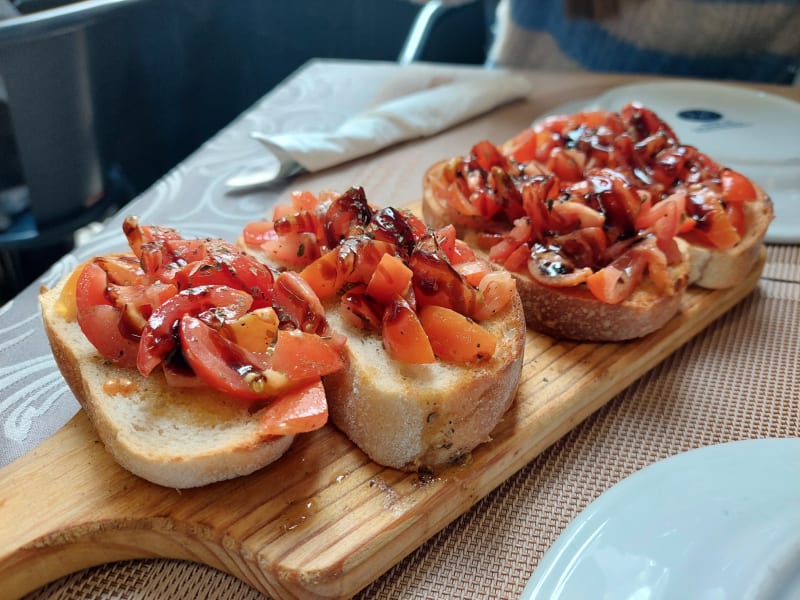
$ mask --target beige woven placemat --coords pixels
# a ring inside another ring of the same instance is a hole
[[[585,421],[461,517],[364,590],[358,598],[414,599],[517,598],[541,557],[568,523],[596,497],[626,476],[655,461],[692,448],[738,439],[800,436],[800,249],[796,246],[772,246],[759,288],[729,313]],[[30,595],[29,600],[192,598],[260,598],[264,597],[237,579],[201,565],[179,561],[145,560],[96,567],[64,578]]]

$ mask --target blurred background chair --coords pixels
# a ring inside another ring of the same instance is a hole
[[[0,224],[0,277],[4,301],[25,286],[73,246],[75,231],[115,210],[138,195],[310,58],[366,59],[396,61],[408,42],[409,31],[429,7],[410,0],[61,0],[1,0],[12,10],[0,22],[0,97],[0,209],[9,218]],[[415,48],[414,60],[480,64],[484,59],[486,27],[483,3],[472,0],[460,7],[437,11],[437,19],[428,26],[436,32]]]
[[[498,0],[427,0],[421,4],[407,35],[398,59],[401,64],[407,64],[417,61],[445,62],[475,64],[485,64],[492,39],[492,32]]]
[[[93,221],[100,220],[116,207],[130,199],[132,191],[116,158],[109,152],[115,108],[120,106],[125,89],[119,84],[120,73],[111,62],[124,56],[127,40],[122,33],[127,19],[134,19],[147,4],[156,4],[151,0],[140,0],[68,3],[54,8],[55,3],[42,0],[23,0],[12,6],[18,12],[0,21],[0,75],[4,84],[2,120],[3,142],[0,175],[0,207],[5,218],[0,236],[0,254],[4,287],[11,293],[16,292],[72,246],[75,231]]]

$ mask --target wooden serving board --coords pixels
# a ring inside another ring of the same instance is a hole
[[[61,576],[97,564],[133,558],[166,557],[202,562],[232,574],[274,598],[340,598],[355,594],[465,511],[597,409],[739,302],[756,287],[766,256],[765,250],[758,265],[737,288],[720,291],[690,290],[680,313],[659,332],[630,343],[588,344],[560,342],[529,331],[517,400],[493,434],[494,440],[475,449],[468,463],[447,468],[428,478],[382,467],[372,462],[332,426],[300,437],[280,461],[253,475],[196,489],[179,491],[150,484],[117,466],[98,439],[82,411],[51,438],[0,472],[0,576],[3,597],[17,597]]]

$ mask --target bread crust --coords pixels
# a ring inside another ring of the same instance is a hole
[[[583,341],[607,342],[628,340],[642,337],[659,329],[679,312],[688,280],[689,268],[688,253],[684,260],[670,269],[675,286],[675,292],[671,295],[660,294],[650,280],[645,280],[629,297],[619,304],[610,304],[599,301],[590,293],[584,284],[571,288],[554,288],[541,285],[528,275],[519,273],[513,274],[522,297],[527,325],[537,331],[556,338]]]
[[[659,292],[649,279],[645,279],[629,298],[618,304],[609,304],[596,299],[583,284],[573,287],[558,287],[542,285],[526,273],[512,272],[521,298],[527,326],[536,331],[561,339],[602,342],[627,340],[642,337],[662,327],[679,311],[684,293],[690,279],[690,256],[688,244],[679,243],[683,260],[670,267],[674,293],[667,295]],[[440,161],[429,168],[423,179],[422,217],[430,227],[437,228],[453,223],[459,237],[468,241],[476,231],[481,230],[475,217],[466,220],[457,218],[452,209],[434,193],[435,185],[447,161]]]
[[[114,366],[101,357],[83,334],[77,322],[64,319],[55,308],[64,283],[63,279],[54,289],[42,290],[39,297],[45,330],[56,362],[69,387],[86,413],[101,441],[119,464],[136,475],[159,485],[176,488],[197,487],[251,473],[266,466],[281,457],[292,444],[293,436],[266,436],[260,432],[258,412],[251,414],[248,408],[213,390],[203,389],[180,390],[169,386],[158,370],[146,378],[133,369]],[[131,381],[135,390],[128,394],[108,393],[104,387],[107,381]]]
[[[526,331],[521,300],[515,293],[512,302],[504,311],[481,324],[498,337],[497,351],[489,361],[475,365],[455,365],[438,361],[432,364],[413,365],[391,360],[383,349],[379,334],[355,330],[342,320],[336,308],[328,309],[329,321],[334,328],[348,336],[345,352],[347,366],[343,371],[323,377],[332,422],[376,463],[402,470],[420,470],[433,469],[461,459],[480,444],[489,441],[493,430],[514,400],[521,373]]]

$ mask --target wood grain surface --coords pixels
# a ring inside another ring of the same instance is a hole
[[[274,465],[252,475],[196,489],[179,491],[151,484],[121,469],[103,448],[82,411],[51,438],[0,472],[0,597],[18,597],[61,576],[92,565],[133,558],[160,557],[195,560],[230,573],[274,598],[349,598],[461,514],[593,412],[739,302],[757,286],[766,253],[761,261],[738,287],[722,291],[690,290],[680,313],[661,330],[634,342],[606,344],[566,343],[528,332],[521,384],[515,403],[493,434],[493,440],[477,448],[466,461],[426,477],[384,468],[372,462],[331,425],[317,432],[299,437],[288,453]]]

